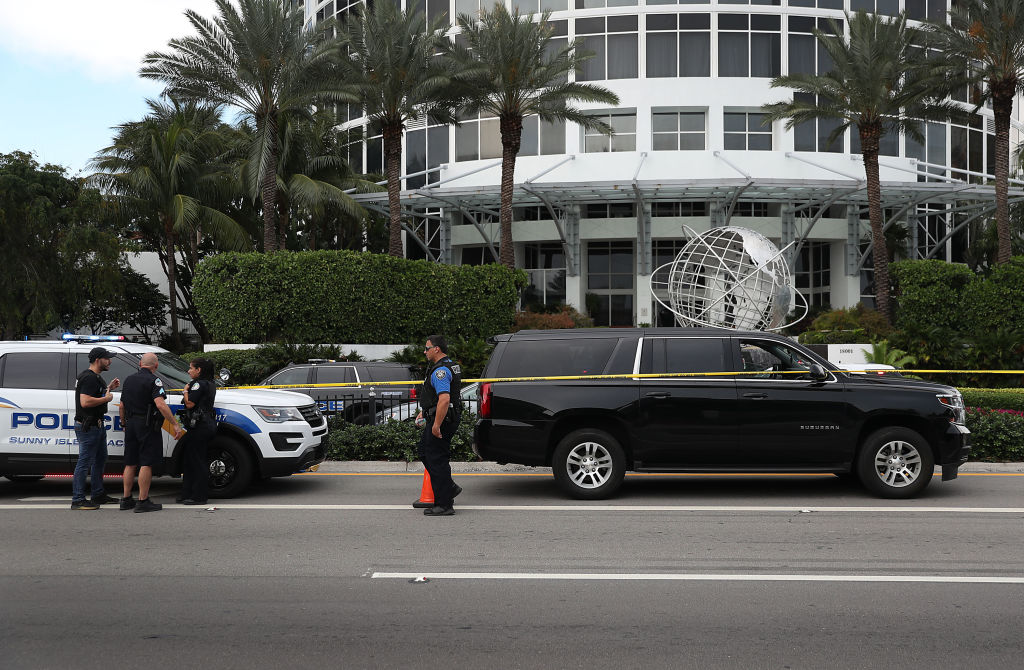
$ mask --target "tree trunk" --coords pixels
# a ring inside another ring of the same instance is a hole
[[[878,156],[879,147],[882,130],[880,123],[860,125],[859,129],[865,170],[870,222],[872,237],[872,254],[873,260],[876,308],[891,324],[893,320],[890,299],[889,258],[883,230],[883,221]]]
[[[290,203],[288,197],[285,193],[278,193],[278,234],[279,250],[286,250],[287,231],[290,224],[290,215],[289,217]]]
[[[1009,133],[1014,94],[1016,89],[1016,80],[993,82],[992,87],[993,110],[995,125],[995,164],[994,168],[995,184],[996,220],[998,239],[997,264],[1007,263],[1011,259],[1012,251],[1008,201],[1009,155]]]
[[[400,181],[402,154],[402,125],[390,124],[383,127],[383,134],[389,209],[389,255],[400,257],[404,256],[401,238],[401,214],[400,195],[401,185]]]
[[[522,123],[522,116],[510,114],[500,116],[500,128],[502,143],[502,167],[500,193],[500,263],[510,269],[514,269],[515,263],[514,246],[512,232],[512,203],[514,192],[514,173],[517,155],[521,145]]]
[[[171,325],[171,340],[175,349],[180,350],[180,341],[177,311],[177,283],[176,279],[175,234],[173,228],[173,221],[168,217],[164,218],[164,228],[167,259],[166,270],[168,285],[169,310]]]
[[[264,252],[272,252],[278,250],[277,239],[277,177],[276,173],[278,156],[277,133],[277,123],[276,112],[265,115],[263,131],[269,139],[271,146],[271,155],[268,159],[262,179],[261,203],[263,212],[264,236]]]

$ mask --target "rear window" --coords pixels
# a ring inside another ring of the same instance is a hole
[[[63,388],[60,377],[62,355],[58,352],[27,352],[25,353],[9,353],[3,357],[3,387],[8,388],[35,389],[45,389],[54,390]]]
[[[720,338],[652,338],[644,339],[640,371],[643,374],[676,373],[693,372],[724,372],[728,370],[725,363],[725,341]]]
[[[357,381],[355,371],[352,367],[345,366],[343,367],[321,367],[317,368],[316,382],[319,384],[332,384],[353,383]]]
[[[372,381],[407,381],[413,379],[411,371],[407,367],[395,366],[389,366],[385,367],[370,367],[366,369],[369,374]]]
[[[513,340],[507,343],[501,356],[497,377],[568,376],[602,374],[619,339],[610,338],[583,338],[540,340]]]

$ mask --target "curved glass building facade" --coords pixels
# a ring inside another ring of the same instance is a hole
[[[505,0],[523,13],[549,11],[557,40],[574,40],[594,54],[575,78],[601,84],[620,96],[619,107],[589,109],[617,131],[612,137],[589,133],[574,124],[550,124],[527,118],[515,174],[515,262],[532,277],[526,303],[568,303],[590,314],[598,325],[672,324],[672,319],[652,297],[651,273],[674,257],[690,234],[724,224],[754,228],[781,246],[791,244],[787,256],[798,287],[810,303],[843,307],[872,301],[866,194],[856,132],[828,141],[834,126],[822,121],[785,129],[783,122],[762,126],[761,105],[790,98],[791,91],[770,88],[771,77],[798,72],[826,72],[830,67],[828,55],[817,44],[811,30],[845,29],[844,11],[865,10],[889,15],[905,9],[912,20],[943,16],[950,0]],[[403,206],[407,214],[406,247],[408,256],[462,264],[491,262],[497,254],[501,146],[497,118],[465,117],[459,126],[409,125],[404,141]],[[905,233],[895,237],[898,257],[962,260],[971,224],[990,214],[995,204],[991,181],[994,157],[991,112],[983,108],[969,124],[926,124],[924,143],[892,134],[884,139],[880,161],[886,224]],[[494,0],[404,0],[434,19],[490,8]],[[360,171],[383,172],[382,139],[371,137],[353,148],[352,161]],[[359,2],[305,0],[309,22],[344,15]],[[387,211],[384,195],[358,196],[370,208]],[[363,125],[359,109],[348,109],[348,125]],[[1018,103],[1010,142],[1021,139]],[[1024,197],[1023,182],[1011,183],[1011,197]]]

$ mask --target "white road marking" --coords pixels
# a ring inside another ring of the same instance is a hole
[[[464,572],[374,572],[369,576],[374,579],[401,579],[502,580],[597,581],[708,581],[845,582],[924,583],[1012,584],[1024,584],[1024,577],[998,576],[904,575],[791,574],[727,574],[611,573],[486,573]]]
[[[896,511],[904,513],[1020,514],[1024,514],[1024,508],[1012,507],[952,507],[896,505],[888,506],[832,506],[810,507],[804,505],[790,506],[725,505],[703,506],[668,505],[458,505],[456,511],[565,512],[732,512],[837,513],[890,513]],[[257,503],[210,503],[219,509],[258,510],[328,510],[351,511],[387,511],[396,510],[413,511],[410,504],[279,504]],[[19,504],[0,504],[0,509],[55,509],[70,506],[70,498],[39,497],[18,499]],[[187,507],[165,503],[165,507]],[[65,503],[58,505],[44,504],[55,502]]]

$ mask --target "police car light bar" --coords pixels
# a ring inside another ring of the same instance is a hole
[[[79,335],[71,333],[66,333],[62,335],[62,341],[93,342],[106,342],[125,341],[125,336],[121,335]]]

